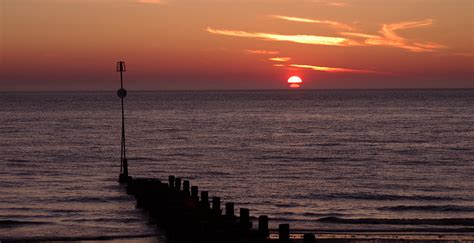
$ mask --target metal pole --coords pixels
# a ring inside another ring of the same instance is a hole
[[[123,150],[123,160],[126,159],[126,147],[125,130],[125,124],[124,107],[124,97],[125,96],[121,97],[121,101],[122,115],[122,140],[123,146],[122,144]],[[122,67],[120,71],[121,83],[121,89],[124,90],[123,87],[123,72]]]
[[[125,130],[125,126],[124,105],[124,98],[125,98],[127,94],[126,90],[123,87],[123,72],[126,71],[125,68],[125,64],[122,60],[117,63],[117,71],[120,72],[120,78],[121,86],[119,90],[117,92],[118,95],[121,99],[122,123],[121,145],[121,164],[119,181],[121,182],[125,182],[129,180],[128,171],[128,162],[126,156],[126,149]]]
[[[124,102],[123,97],[120,96],[120,93],[119,95],[121,99],[122,118],[122,125],[121,144],[121,149],[120,168],[120,172],[122,175],[123,171],[123,167],[124,151]],[[122,71],[121,62],[119,62],[120,78],[121,84],[121,88],[119,89],[123,90],[123,78]]]

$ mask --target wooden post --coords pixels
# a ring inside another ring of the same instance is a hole
[[[175,189],[178,191],[182,190],[181,189],[181,178],[175,178]]]
[[[172,190],[174,187],[175,181],[175,177],[174,175],[170,175],[168,178],[169,186]]]
[[[259,234],[263,237],[266,238],[269,236],[269,232],[268,223],[269,219],[268,216],[264,215],[260,215],[262,216],[259,216],[259,220],[258,229]]]
[[[279,227],[279,240],[284,242],[285,241],[289,241],[290,233],[290,231],[289,224],[280,224]]]
[[[250,228],[250,224],[249,209],[245,208],[240,208],[240,222],[242,229],[247,230]]]
[[[308,234],[304,234],[304,239],[303,243],[314,243],[316,242],[315,235],[313,234],[306,233]]]
[[[225,205],[226,211],[225,209],[225,213],[226,217],[231,218],[233,218],[235,216],[234,213],[234,203],[232,202],[227,202]]]
[[[205,208],[209,208],[209,204],[208,191],[201,191],[201,203]]]
[[[183,183],[183,191],[188,197],[190,194],[190,184],[189,180],[184,180]]]
[[[191,186],[191,197],[194,199],[198,200],[198,186]]]
[[[212,202],[212,211],[214,215],[221,215],[221,207],[220,209],[221,204],[220,197],[213,197]]]

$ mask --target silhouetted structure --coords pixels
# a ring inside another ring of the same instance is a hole
[[[263,215],[259,217],[257,230],[253,228],[248,208],[240,208],[240,215],[236,216],[234,210],[234,203],[230,202],[225,204],[225,213],[222,212],[221,205],[221,199],[214,196],[209,202],[209,196],[207,191],[202,191],[200,199],[198,196],[198,186],[192,186],[192,194],[189,193],[190,183],[188,180],[184,180],[183,187],[181,187],[182,179],[174,176],[169,176],[168,183],[163,183],[159,180],[155,179],[139,178],[134,178],[127,181],[127,193],[134,195],[137,200],[137,205],[149,212],[150,216],[157,222],[158,226],[164,229],[168,237],[172,242],[193,243],[242,243],[246,242],[257,243],[269,242],[284,243],[291,242],[289,238],[289,224],[280,225],[280,240],[276,239],[269,239],[268,216]]]
[[[304,243],[325,242],[358,242],[351,239],[317,239],[314,234],[305,234],[303,239],[297,240],[290,238],[290,224],[280,224],[278,230],[278,238],[270,238],[269,217],[265,215],[258,216],[258,229],[253,229],[249,209],[241,207],[239,216],[235,215],[234,202],[225,202],[225,215],[221,208],[221,198],[213,196],[210,203],[208,191],[202,191],[199,198],[198,186],[191,186],[189,181],[170,175],[166,184],[157,179],[143,178],[133,178],[128,175],[128,162],[126,156],[125,131],[124,100],[128,92],[123,88],[123,74],[126,70],[124,61],[118,61],[117,66],[117,72],[120,72],[121,87],[117,92],[122,104],[121,166],[119,183],[126,183],[127,193],[135,196],[138,206],[148,211],[151,217],[165,230],[170,242],[183,243],[289,243],[300,242]],[[375,241],[378,242],[406,242],[402,240],[391,240],[389,241]],[[364,240],[376,240],[368,238]]]
[[[127,91],[123,88],[123,74],[126,70],[125,63],[124,61],[119,61],[118,63],[117,61],[116,71],[121,73],[120,74],[120,80],[121,88],[117,91],[117,95],[121,98],[122,123],[121,144],[121,159],[120,157],[121,165],[121,169],[119,178],[119,182],[126,182],[132,178],[128,175],[128,162],[126,156],[126,148],[125,131],[125,127],[124,104],[124,99],[127,95]]]

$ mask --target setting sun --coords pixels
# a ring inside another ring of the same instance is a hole
[[[293,76],[288,79],[288,84],[290,84],[290,88],[300,88],[302,83],[303,82],[301,78],[297,76]]]
[[[298,84],[302,83],[302,79],[300,77],[296,76],[293,76],[289,78],[288,81],[289,84]]]

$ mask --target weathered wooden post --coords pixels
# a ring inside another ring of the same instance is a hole
[[[196,200],[198,200],[198,186],[191,186],[191,197]]]
[[[170,175],[168,178],[169,188],[172,189],[174,188],[175,181],[175,177],[174,175]]]
[[[221,209],[220,207],[221,205],[221,201],[220,197],[213,197],[212,202],[212,211],[214,215],[219,215],[220,217],[221,213]]]
[[[204,207],[208,209],[209,208],[209,204],[208,191],[201,191],[201,203]]]
[[[225,205],[225,214],[227,218],[233,218],[235,216],[234,213],[234,203],[232,202],[227,202]]]
[[[280,224],[279,227],[279,240],[282,242],[288,242],[290,237],[290,231],[289,224]]]
[[[175,189],[178,191],[182,190],[181,189],[181,178],[175,178]]]
[[[183,191],[187,197],[188,196],[190,195],[190,184],[189,180],[184,180],[183,183]]]
[[[250,224],[249,209],[245,208],[240,208],[240,220],[241,228],[246,231],[250,229]]]
[[[267,238],[269,236],[269,232],[268,223],[269,219],[268,216],[264,215],[260,215],[262,216],[259,216],[258,232],[262,237]]]

